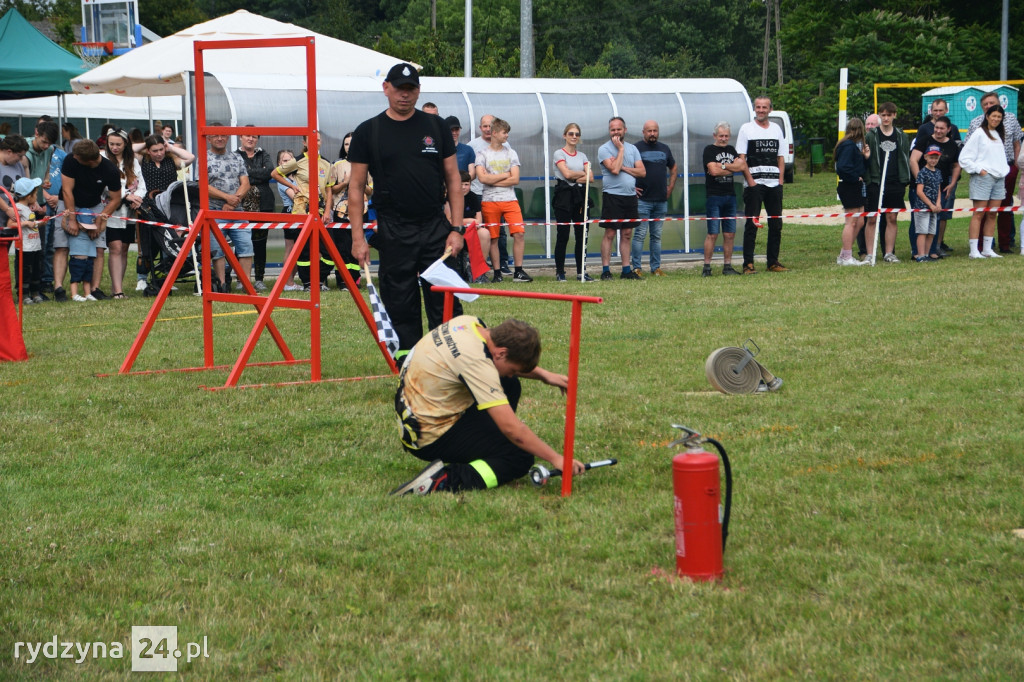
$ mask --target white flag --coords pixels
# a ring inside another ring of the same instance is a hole
[[[436,286],[443,286],[463,288],[470,288],[470,285],[466,282],[452,269],[443,263],[446,256],[442,256],[430,266],[425,271],[421,273],[421,277]],[[475,301],[480,296],[475,294],[469,294],[457,293],[455,296],[466,302]]]

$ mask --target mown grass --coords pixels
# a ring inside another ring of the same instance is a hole
[[[617,456],[620,466],[577,477],[571,499],[522,483],[489,492],[395,500],[385,494],[422,465],[397,447],[390,379],[210,393],[198,386],[223,384],[226,372],[95,378],[94,373],[116,371],[145,315],[148,301],[33,306],[26,315],[30,362],[1,365],[0,484],[0,679],[122,679],[131,667],[127,660],[15,662],[14,641],[128,641],[132,625],[178,625],[180,643],[208,637],[211,658],[178,668],[194,679],[924,679],[1021,679],[1024,673],[1024,542],[1011,533],[1024,525],[1020,412],[1024,258],[971,262],[959,254],[938,264],[836,268],[839,228],[786,225],[782,255],[790,273],[704,279],[692,268],[647,281],[557,285],[543,277],[531,289],[602,295],[604,304],[585,307],[576,455],[586,460]],[[733,461],[736,489],[724,581],[698,586],[674,577],[670,422],[682,422],[722,440]],[[324,377],[380,375],[385,369],[346,293],[324,296]],[[764,364],[786,380],[780,393],[726,397],[711,390],[702,369],[710,351],[755,338]],[[201,365],[199,302],[189,295],[171,298],[136,369]],[[493,323],[513,314],[538,324],[545,342],[544,366],[565,370],[569,311],[562,305],[482,298],[466,308]],[[565,404],[550,388],[528,384],[520,413],[545,439],[560,445]],[[216,318],[217,362],[232,362],[255,317],[245,313]],[[274,317],[299,355],[307,317],[285,310]],[[246,382],[298,380],[309,372],[303,368],[248,369]],[[276,350],[264,339],[254,359],[276,360]],[[963,219],[950,227],[954,246],[963,242]]]

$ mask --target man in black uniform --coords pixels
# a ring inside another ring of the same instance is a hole
[[[381,297],[399,337],[400,348],[395,358],[400,364],[423,334],[418,275],[450,248],[456,257],[463,247],[462,228],[453,226],[441,209],[446,197],[452,217],[463,215],[463,197],[452,135],[441,117],[417,111],[416,104],[420,90],[418,73],[412,65],[402,62],[390,70],[382,87],[390,105],[385,111],[359,125],[353,135],[349,155],[351,166],[349,201],[353,257],[360,263],[369,263],[369,249],[363,233],[364,191],[368,173],[374,178],[374,201],[378,221],[375,245],[379,253],[379,277]],[[428,283],[422,282],[424,304],[430,329],[442,324],[444,295],[430,292]],[[461,315],[461,307],[456,300],[454,314]]]

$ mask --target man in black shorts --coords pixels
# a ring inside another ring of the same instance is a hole
[[[631,269],[631,254],[632,232],[639,224],[638,200],[636,192],[636,179],[646,177],[646,170],[637,146],[625,141],[626,126],[622,117],[613,117],[609,122],[609,140],[598,149],[598,157],[603,169],[602,192],[602,218],[608,220],[624,220],[629,222],[608,222],[603,224],[605,231],[601,246],[602,271],[601,280],[612,279],[610,268],[610,255],[617,231],[619,236],[619,249],[622,267],[621,279],[639,280],[640,276]]]
[[[415,107],[420,92],[418,71],[411,64],[399,63],[390,70],[383,85],[389,108],[361,124],[354,131],[348,159],[352,163],[349,190],[349,213],[352,236],[352,256],[360,263],[369,264],[369,249],[363,233],[364,191],[368,172],[374,181],[374,203],[377,213],[377,234],[375,244],[379,254],[379,276],[381,297],[399,337],[399,350],[394,358],[400,363],[422,336],[420,293],[421,286],[429,327],[441,325],[444,296],[430,291],[429,283],[420,281],[419,274],[450,248],[456,257],[463,247],[462,226],[454,226],[445,216],[442,206],[446,198],[451,216],[463,215],[463,198],[453,139],[449,129],[439,116],[424,113]],[[454,314],[461,315],[461,307],[456,300]]]
[[[891,102],[884,102],[879,107],[880,125],[867,133],[866,140],[872,151],[868,164],[866,211],[878,211],[880,189],[884,191],[882,198],[882,208],[893,209],[906,209],[904,195],[911,178],[909,161],[910,143],[908,136],[893,124],[897,111],[896,106]],[[894,252],[897,229],[897,213],[885,213],[885,229],[878,237],[883,246],[884,261],[890,263],[900,263]],[[881,144],[890,143],[896,147],[888,155],[889,159],[883,183],[882,172],[887,152],[881,150]],[[875,263],[874,245],[868,244],[870,263]],[[876,218],[868,217],[868,232],[876,222]]]

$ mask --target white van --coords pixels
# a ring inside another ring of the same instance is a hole
[[[785,183],[792,183],[794,175],[794,139],[793,130],[790,119],[786,111],[774,110],[769,115],[769,120],[779,125],[783,132],[784,136],[784,146],[782,152],[785,162],[785,166],[784,179]]]

